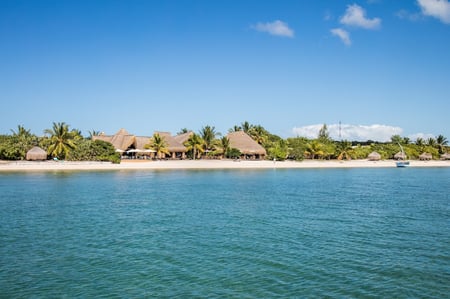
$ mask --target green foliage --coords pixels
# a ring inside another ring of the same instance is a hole
[[[189,138],[184,144],[188,151],[187,157],[194,159],[198,158],[198,153],[202,153],[204,150],[202,146],[203,142],[202,138],[198,135],[194,133],[189,137]]]
[[[288,156],[288,145],[286,141],[281,139],[278,141],[271,144],[273,145],[269,148],[267,157],[270,161],[271,160],[275,159],[279,161],[284,161]]]
[[[150,142],[146,147],[150,148],[156,151],[156,154],[159,160],[163,157],[163,154],[169,154],[168,145],[164,137],[157,133],[155,133],[150,140]]]
[[[73,150],[75,147],[75,141],[82,138],[78,131],[74,130],[70,132],[69,129],[69,125],[63,122],[57,123],[53,122],[53,126],[52,129],[46,129],[45,133],[50,135],[50,144],[47,150],[49,155],[62,159],[66,158],[72,149]]]
[[[308,139],[307,139],[303,137],[298,137],[294,138],[289,138],[287,139],[288,151],[288,158],[298,161],[304,160],[305,156],[305,152],[307,149]]]
[[[226,157],[227,158],[232,159],[236,159],[240,158],[241,154],[242,155],[240,151],[238,149],[234,148],[229,148],[231,149],[227,152]]]
[[[67,155],[66,160],[71,161],[108,161],[114,163],[120,163],[120,154],[115,152],[113,145],[107,142],[99,140],[94,141],[87,139],[81,139],[76,142],[76,147]]]

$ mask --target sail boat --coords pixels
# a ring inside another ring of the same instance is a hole
[[[399,142],[398,144],[400,147],[402,153],[402,157],[401,160],[397,161],[396,164],[397,167],[408,167],[410,164],[410,162],[406,160],[402,160],[405,159],[406,159],[406,155],[403,149],[403,148]]]

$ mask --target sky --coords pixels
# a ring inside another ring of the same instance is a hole
[[[370,0],[352,1],[330,0],[312,1],[308,0],[276,1],[243,0],[217,1],[204,0],[132,1],[0,0],[0,134],[10,134],[19,124],[39,135],[54,122],[64,122],[88,135],[92,130],[113,134],[121,128],[139,136],[151,136],[154,131],[167,131],[173,134],[184,128],[197,132],[208,124],[224,135],[233,126],[246,121],[264,126],[267,130],[284,138],[297,136],[316,137],[321,126],[326,123],[333,138],[386,141],[396,134],[412,138],[442,135],[450,139],[450,4],[448,0]]]

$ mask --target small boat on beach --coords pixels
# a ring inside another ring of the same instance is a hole
[[[410,164],[410,162],[406,160],[406,156],[407,157],[403,149],[403,148],[400,143],[398,143],[400,147],[401,151],[401,154],[399,158],[399,161],[396,162],[396,166],[399,167],[408,167]]]

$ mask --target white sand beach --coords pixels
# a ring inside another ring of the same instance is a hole
[[[71,170],[154,170],[177,169],[270,169],[277,168],[281,169],[296,168],[367,168],[396,167],[395,161],[391,160],[377,161],[360,160],[346,161],[339,161],[335,160],[327,161],[317,160],[313,161],[309,160],[299,162],[293,161],[253,161],[243,160],[239,161],[227,160],[170,160],[166,161],[123,161],[119,164],[114,164],[107,162],[94,162],[44,161],[40,162],[20,161],[0,161],[0,171],[48,171]],[[410,167],[450,167],[450,161],[411,161]]]

